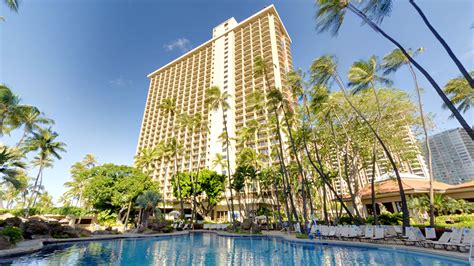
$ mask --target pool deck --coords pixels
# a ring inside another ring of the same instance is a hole
[[[116,235],[98,235],[89,237],[62,239],[47,238],[47,239],[28,240],[20,242],[13,248],[4,250],[0,250],[0,258],[4,258],[29,254],[39,251],[47,244],[104,240],[122,239],[131,238],[150,238],[159,237],[180,236],[187,235],[191,232],[200,233],[214,233],[220,236],[227,237],[272,237],[279,238],[291,242],[324,245],[335,245],[357,247],[365,247],[381,249],[407,251],[434,255],[453,258],[468,261],[469,254],[455,251],[437,250],[429,248],[387,244],[380,244],[360,242],[332,240],[299,239],[293,234],[288,234],[284,232],[274,231],[263,231],[261,235],[255,235],[228,233],[224,231],[204,230],[195,230],[193,231],[182,231],[170,233],[150,234],[137,234],[127,233]]]

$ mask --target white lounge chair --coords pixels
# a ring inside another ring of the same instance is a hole
[[[374,227],[371,225],[366,225],[365,227],[365,231],[363,236],[358,239],[362,240],[371,240],[374,236]]]
[[[330,229],[329,226],[325,225],[321,225],[320,228],[320,233],[323,238],[328,238]]]
[[[378,225],[379,226],[375,226],[375,236],[370,239],[374,240],[384,240],[385,236],[384,235],[384,228],[382,226]]]
[[[295,233],[300,234],[301,234],[301,230],[300,225],[299,223],[295,223],[294,226]]]
[[[329,233],[327,237],[330,238],[334,238],[336,234],[336,227],[334,226],[329,226]]]
[[[442,246],[444,248],[449,241],[451,237],[451,232],[444,232],[438,240],[439,241],[430,241],[430,244],[434,246],[432,247],[435,249],[437,249],[437,247]]]
[[[449,242],[445,244],[445,248],[448,250],[454,250],[458,248],[461,244],[464,228],[465,227],[461,227],[459,228],[452,228],[452,231],[451,236]]]
[[[407,227],[406,230],[406,236],[409,238],[403,240],[406,245],[423,245],[423,243],[426,239],[422,232],[421,231],[418,227]]]

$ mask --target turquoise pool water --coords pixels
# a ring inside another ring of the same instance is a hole
[[[48,245],[43,251],[23,257],[0,261],[1,265],[5,263],[13,265],[405,265],[468,265],[467,262],[422,254],[383,249],[377,249],[354,247],[294,243],[270,237],[250,238],[241,238],[223,237],[208,233],[197,233],[187,236],[165,237],[156,238],[109,240],[63,244]]]

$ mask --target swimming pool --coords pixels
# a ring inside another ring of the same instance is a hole
[[[10,263],[14,265],[172,265],[312,265],[453,265],[469,265],[467,261],[446,258],[424,254],[387,249],[380,249],[331,245],[322,245],[295,243],[271,237],[244,238],[222,237],[212,233],[194,233],[182,236],[149,238],[108,240],[47,245],[43,250],[37,253],[17,258],[0,261],[0,263]]]

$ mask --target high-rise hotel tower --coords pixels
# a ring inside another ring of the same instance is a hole
[[[229,138],[233,139],[238,131],[248,125],[252,119],[262,125],[268,124],[268,114],[253,110],[246,100],[253,91],[260,90],[264,95],[269,89],[261,77],[254,77],[254,59],[258,56],[263,57],[267,63],[269,84],[277,88],[284,87],[285,73],[293,67],[290,49],[291,40],[274,6],[271,5],[239,23],[233,17],[214,27],[211,39],[148,75],[150,84],[137,150],[148,147],[152,148],[162,141],[166,142],[175,137],[185,150],[178,155],[176,163],[179,171],[193,171],[199,168],[207,168],[222,172],[221,166],[213,163],[219,153],[226,159],[226,146],[218,137],[224,132],[223,118],[227,119]],[[170,181],[174,168],[175,158],[158,160],[151,171],[154,179],[160,183],[166,200],[172,198],[172,186]],[[230,107],[223,115],[223,110],[208,110],[205,104],[206,90],[212,86],[218,86],[222,91],[230,94],[229,103]],[[268,155],[267,160],[271,160],[270,147],[275,141],[272,135],[261,132],[247,146],[258,150],[260,154]],[[195,114],[199,113],[207,123],[208,130],[196,128],[192,129],[180,126],[177,117],[179,113]],[[176,104],[176,114],[165,111],[159,107],[165,99],[174,99]],[[231,139],[230,152],[231,170],[235,168],[236,155],[241,147]]]

